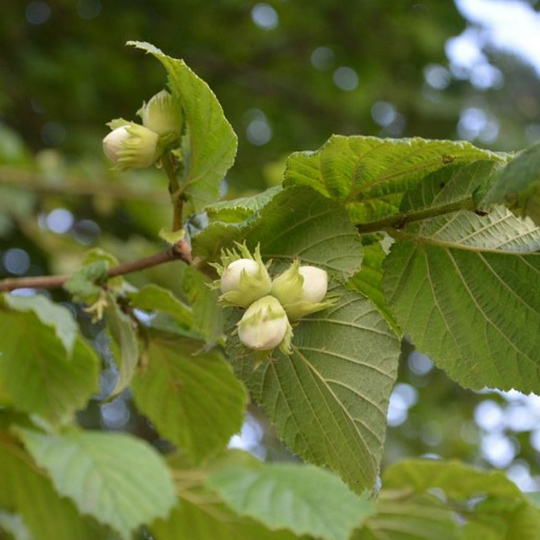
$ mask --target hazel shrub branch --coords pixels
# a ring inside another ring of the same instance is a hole
[[[191,256],[191,250],[189,245],[185,240],[181,240],[170,248],[166,250],[150,256],[133,261],[124,263],[110,269],[107,273],[107,279],[136,272],[171,262],[180,260],[189,265],[194,265]],[[8,292],[22,288],[33,288],[50,289],[63,287],[70,277],[69,275],[53,275],[51,276],[43,276],[16,278],[10,278],[0,281],[0,292]]]

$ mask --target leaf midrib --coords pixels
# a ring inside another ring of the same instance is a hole
[[[536,250],[532,251],[519,251],[503,250],[495,248],[490,248],[467,245],[431,237],[424,236],[419,234],[407,233],[393,230],[391,234],[396,240],[408,242],[420,245],[426,245],[440,247],[446,250],[453,249],[472,252],[476,254],[491,253],[501,255],[506,255],[519,257],[530,256],[540,256],[540,251]]]

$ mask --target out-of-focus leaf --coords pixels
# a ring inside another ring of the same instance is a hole
[[[74,272],[64,286],[65,289],[72,294],[77,301],[84,302],[91,304],[97,301],[102,290],[101,285],[107,283],[107,287],[109,291],[117,291],[121,289],[123,285],[123,277],[119,276],[109,279],[108,276],[108,270],[113,267],[118,265],[118,259],[113,255],[100,248],[95,248],[86,252],[81,262],[81,268]]]
[[[224,321],[223,310],[218,303],[219,295],[217,291],[210,288],[209,285],[211,281],[193,268],[185,266],[183,267],[182,286],[193,312],[193,329],[205,338],[209,347],[215,344],[222,338]]]
[[[87,431],[70,433],[62,435],[46,435],[27,429],[19,429],[18,432],[35,461],[48,472],[58,493],[71,499],[82,513],[91,515],[98,521],[115,529],[123,539],[130,539],[134,530],[141,525],[150,522],[159,517],[166,517],[176,502],[173,484],[168,469],[160,456],[148,443],[128,435]]]
[[[247,517],[243,517],[233,512],[206,484],[207,476],[231,467],[241,467],[248,470],[258,470],[265,466],[248,452],[237,450],[226,450],[195,469],[184,455],[178,454],[171,456],[168,461],[169,465],[173,470],[178,496],[180,501],[166,520],[155,520],[151,527],[152,536],[158,540],[176,540],[180,538],[195,540],[291,540],[297,539],[312,540],[306,536],[299,537],[286,530],[273,531],[267,528],[261,523]]]
[[[107,280],[108,264],[104,261],[96,261],[81,268],[73,273],[64,285],[64,287],[77,301],[91,303],[95,302],[99,296],[102,289],[100,285],[104,284]]]
[[[36,202],[36,194],[28,190],[25,191],[8,186],[0,186],[0,236],[7,235],[15,226],[12,217],[15,217],[24,220],[30,215]],[[9,174],[9,172],[5,173],[0,170],[0,174]],[[0,133],[2,128],[0,124]]]
[[[23,139],[13,130],[9,128],[3,123],[0,126],[0,163],[23,164],[30,160],[30,154],[25,146]]]
[[[477,496],[488,495],[520,499],[524,496],[514,483],[501,471],[481,471],[458,461],[444,461],[421,459],[408,459],[392,466],[386,470],[383,476],[383,485],[385,489],[402,489],[406,487],[412,487],[417,493],[425,492],[432,488],[442,489],[448,497],[458,500]]]
[[[3,511],[0,507],[0,532],[5,531],[10,534],[11,534],[14,540],[34,540],[34,537],[29,530],[21,516],[18,514],[10,513]]]
[[[69,500],[59,495],[53,488],[50,481],[40,469],[31,461],[30,457],[14,444],[5,443],[0,438],[0,477],[1,481],[0,498],[0,506],[6,511],[20,515],[25,525],[32,535],[30,540],[93,540],[106,537],[107,531],[101,528],[91,520],[80,515]]]
[[[174,294],[169,290],[154,284],[148,284],[138,291],[128,296],[132,306],[141,310],[166,313],[175,319],[179,323],[191,327],[193,323],[193,314],[191,309],[174,296]]]
[[[159,233],[159,237],[166,241],[169,245],[173,245],[185,238],[186,232],[184,229],[176,230],[178,231],[173,231],[168,228],[162,228]]]
[[[353,530],[361,525],[368,515],[373,511],[374,503],[355,495],[343,484],[339,478],[326,471],[312,466],[287,464],[271,464],[259,469],[236,467],[225,468],[212,474],[208,480],[209,487],[216,491],[227,505],[239,515],[254,518],[272,530],[286,529],[298,535],[308,534],[326,540],[348,540]]]
[[[133,321],[124,313],[120,309],[112,296],[109,296],[108,306],[105,313],[107,326],[107,331],[110,338],[110,345],[112,353],[118,372],[118,379],[112,394],[117,394],[121,392],[130,385],[139,360],[139,348],[137,335],[133,326]]]
[[[20,313],[30,312],[34,312],[42,324],[52,327],[56,335],[63,345],[67,353],[71,355],[78,331],[77,325],[69,309],[53,302],[43,295],[37,295],[29,297],[5,294],[0,297],[0,309],[2,305]],[[6,325],[5,330],[9,328]]]
[[[299,537],[285,530],[273,531],[268,529],[253,519],[239,516],[231,511],[210,492],[199,490],[194,497],[185,497],[173,510],[167,520],[156,520],[151,527],[152,535],[158,540],[177,540],[185,538],[191,540],[293,540],[297,539],[308,540],[308,537]]]
[[[374,514],[367,519],[363,527],[353,534],[352,540],[424,540],[462,540],[462,532],[455,518],[455,511],[451,506],[447,506],[432,494],[427,494],[403,496],[403,492],[383,490],[379,495]]]
[[[145,354],[145,364],[133,381],[134,398],[140,410],[151,419],[161,434],[176,444],[195,462],[199,462],[224,448],[232,435],[240,430],[245,412],[247,397],[242,384],[235,378],[230,366],[217,351],[196,354],[204,347],[205,343],[162,333],[152,333]]]
[[[54,327],[44,324],[34,311],[15,311],[7,309],[7,303],[0,307],[0,327],[2,331],[0,342],[0,377],[4,389],[14,406],[21,411],[36,414],[55,424],[70,421],[74,412],[85,406],[92,394],[97,390],[99,359],[93,349],[80,337],[76,338],[71,358],[67,354],[64,345],[57,335]]]
[[[499,471],[483,472],[457,461],[411,459],[394,464],[383,474],[383,488],[378,501],[375,515],[369,518],[362,530],[354,536],[354,540],[374,540],[381,536],[389,540],[410,540],[438,538],[452,540],[476,540],[480,538],[488,540],[536,540],[540,524],[540,512],[506,475]]]

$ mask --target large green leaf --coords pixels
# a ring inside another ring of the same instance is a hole
[[[56,304],[43,295],[37,295],[29,297],[20,296],[16,296],[9,294],[5,294],[0,297],[0,305],[22,313],[29,312],[34,312],[42,324],[52,327],[56,335],[63,345],[67,353],[71,355],[78,331],[78,327],[71,313],[66,307]]]
[[[195,252],[216,261],[222,248],[234,247],[233,241],[241,242],[247,240],[248,246],[254,248],[260,242],[261,253],[267,259],[288,262],[297,257],[301,259],[302,263],[315,265],[343,278],[349,277],[352,273],[360,268],[362,257],[362,243],[360,237],[348,218],[341,205],[325,198],[309,188],[302,187],[285,190],[279,193],[259,212],[247,220],[239,224],[231,224],[219,222],[211,225],[194,239]]]
[[[30,457],[14,444],[7,443],[0,439],[0,506],[5,510],[21,516],[32,535],[32,540],[95,540],[99,538],[106,538],[107,532],[99,527],[89,519],[79,515],[71,501],[57,494],[46,475],[31,461]]]
[[[504,161],[504,156],[479,149],[466,142],[458,142],[417,139],[380,139],[373,137],[353,136],[355,137],[333,136],[317,152],[302,152],[293,154],[288,160],[285,176],[285,186],[300,185],[307,185],[327,196],[345,204],[354,223],[364,223],[384,218],[397,212],[404,193],[416,187],[428,173],[443,168],[452,163],[479,160]]]
[[[255,370],[255,357],[234,337],[229,340],[229,354],[240,378],[245,381],[254,398],[264,407],[280,435],[291,450],[310,462],[329,467],[340,474],[349,486],[358,493],[373,487],[378,471],[385,431],[388,401],[395,381],[400,347],[397,338],[373,304],[360,294],[340,287],[332,291],[340,295],[339,305],[303,319],[294,329],[291,357],[275,351],[270,359],[265,361]]]
[[[243,385],[235,378],[230,366],[217,351],[201,353],[204,343],[163,333],[152,333],[145,354],[145,366],[132,382],[135,400],[140,410],[151,419],[161,434],[179,446],[194,461],[198,462],[223,449],[232,435],[240,430],[244,416],[247,398]]]
[[[107,332],[110,338],[110,345],[112,353],[118,372],[118,379],[112,394],[118,394],[130,385],[131,381],[136,369],[139,358],[139,351],[137,335],[133,326],[133,321],[124,313],[120,309],[113,298],[109,295],[109,304],[106,310],[106,314]]]
[[[99,359],[93,349],[80,337],[76,337],[74,348],[70,358],[54,327],[43,323],[34,311],[13,311],[0,304],[0,328],[4,329],[0,343],[0,377],[3,390],[9,397],[11,402],[17,409],[29,413],[35,413],[53,423],[63,423],[70,420],[74,412],[84,406],[98,387],[98,377]]]
[[[531,217],[537,225],[540,225],[540,144],[536,144],[525,151],[506,166],[499,174],[481,204],[488,206],[494,204],[504,204],[518,215]]]
[[[128,43],[153,55],[164,65],[169,77],[169,86],[173,95],[179,99],[183,109],[188,129],[190,152],[184,162],[186,169],[183,184],[186,193],[193,205],[195,211],[200,211],[207,205],[219,199],[220,183],[227,171],[233,164],[237,147],[237,138],[231,126],[226,119],[222,109],[215,95],[205,82],[196,75],[182,60],[171,58],[152,45],[140,42],[130,42]]]
[[[524,392],[540,391],[540,335],[536,330],[540,324],[540,294],[536,294],[540,267],[540,230],[530,221],[524,222],[503,207],[496,207],[485,217],[472,212],[462,211],[411,224],[393,234],[399,241],[394,244],[385,262],[384,288],[398,323],[419,349],[430,356],[434,362],[462,385],[475,389],[489,386],[504,389],[516,388]],[[469,189],[470,184],[458,176],[451,176],[443,188],[429,180],[417,191],[404,199],[404,208],[421,203],[426,207],[441,205],[455,197],[457,191]]]
[[[257,469],[241,467],[224,468],[210,476],[207,484],[217,492],[226,504],[239,515],[250,517],[259,521],[271,529],[287,529],[298,535],[309,534],[317,538],[332,540],[348,540],[353,530],[360,526],[373,509],[374,503],[354,495],[349,490],[337,477],[326,471],[312,466],[287,464],[273,464]]]
[[[113,528],[125,539],[129,539],[136,528],[157,518],[166,516],[176,502],[173,483],[166,465],[157,452],[145,442],[128,435],[85,431],[58,435],[47,435],[25,429],[18,429],[29,451],[39,465],[48,471],[59,494],[69,497],[83,514],[90,514],[100,522]]]

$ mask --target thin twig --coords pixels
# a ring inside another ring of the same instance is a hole
[[[19,169],[7,166],[0,166],[0,185],[22,189],[28,189],[35,192],[54,195],[77,196],[107,196],[117,199],[151,202],[157,204],[165,204],[169,202],[165,194],[155,191],[131,189],[120,183],[99,181],[99,182],[92,181],[82,178],[69,177],[70,182],[52,183],[44,181],[39,173]]]
[[[110,269],[107,273],[108,277],[111,278],[151,268],[166,263],[178,260],[182,261],[189,265],[192,265],[190,246],[185,240],[181,240],[169,249],[151,256],[140,259],[135,261],[124,263]],[[57,275],[55,276],[42,276],[18,278],[11,278],[0,281],[0,292],[7,292],[22,288],[36,288],[49,289],[62,287],[70,277],[69,275]]]

